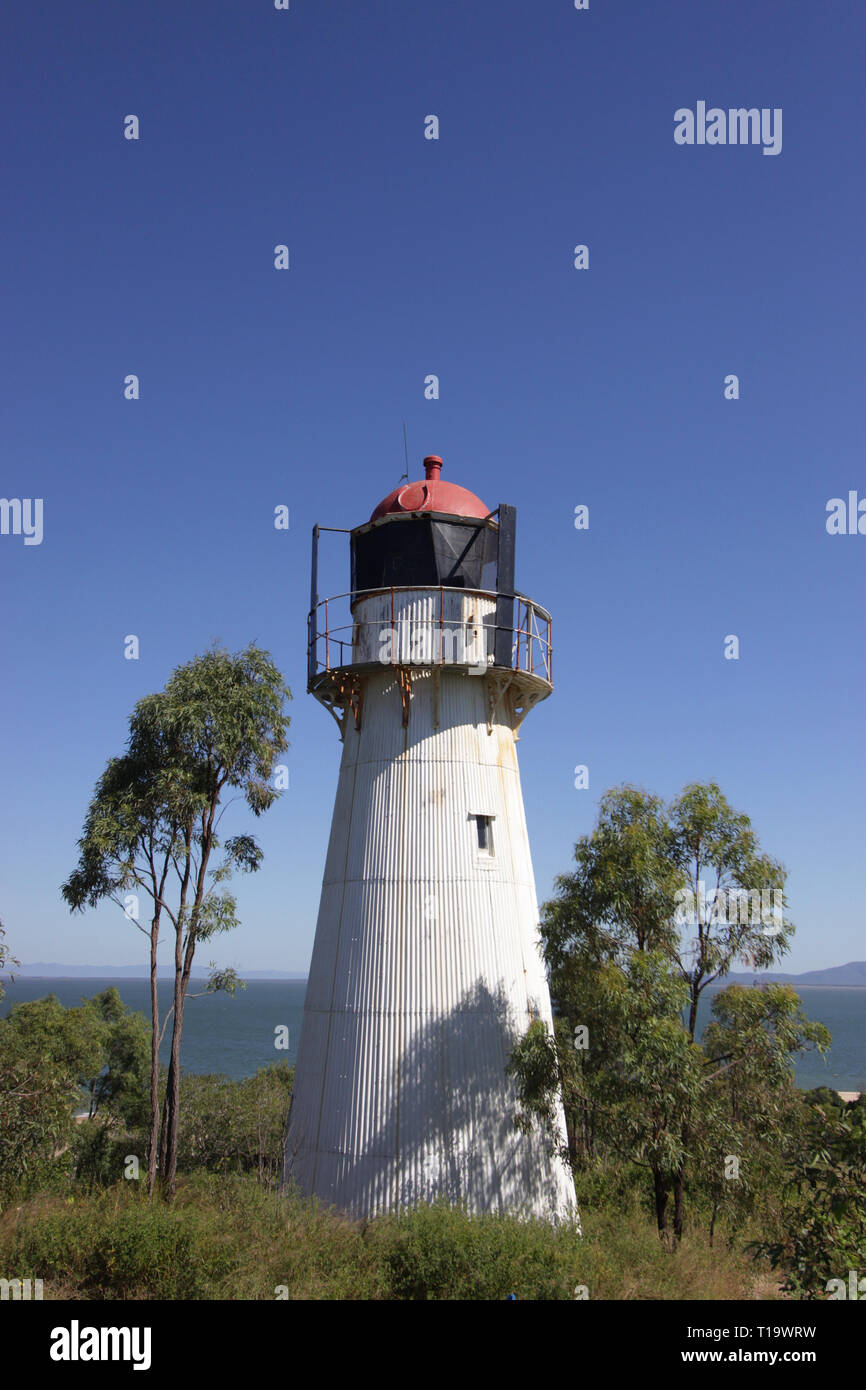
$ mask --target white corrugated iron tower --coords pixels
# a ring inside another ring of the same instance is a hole
[[[343,750],[308,985],[286,1146],[286,1176],[304,1192],[362,1218],[442,1198],[475,1211],[511,1211],[551,1219],[576,1218],[571,1175],[546,1138],[514,1127],[515,1094],[505,1068],[514,1043],[537,1018],[552,1029],[550,997],[538,943],[538,910],[516,753],[517,731],[527,711],[552,691],[550,617],[514,588],[515,510],[502,504],[492,513],[474,493],[440,478],[441,458],[425,458],[425,481],[401,485],[378,505],[369,522],[351,531],[351,589],[346,595],[320,600],[317,591],[318,537],[315,527],[309,633],[309,689],[335,714]]]

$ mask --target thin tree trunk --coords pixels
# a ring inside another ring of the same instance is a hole
[[[166,1157],[166,1184],[169,1195],[174,1196],[176,1190],[177,1142],[179,1111],[179,1057],[183,1019],[183,1002],[181,1001],[175,1009],[172,1038],[172,1053],[167,1096],[168,1106],[166,1129],[167,1152]]]
[[[193,822],[188,825],[186,840],[186,859],[177,924],[175,959],[175,999],[171,1051],[171,1061],[167,1094],[169,1100],[166,1129],[167,1138],[166,1181],[169,1195],[173,1196],[176,1189],[177,1141],[179,1114],[179,1056],[184,1017],[184,1006],[196,943],[196,929],[198,917],[206,894],[206,874],[213,841],[213,829],[222,783],[217,783],[212,790],[209,812],[201,817],[200,857],[195,887],[195,895],[186,930],[186,947],[183,946],[183,929],[186,921],[185,906],[192,864],[190,854],[193,835]]]
[[[169,1071],[166,1092],[166,1108],[164,1112],[162,1144],[165,1150],[164,1182],[169,1195],[173,1197],[176,1187],[176,1157],[177,1109],[179,1098],[179,1058],[183,1016],[183,984],[184,970],[182,932],[183,914],[178,917],[178,925],[176,933],[174,1007]]]
[[[685,1179],[688,1156],[688,1147],[691,1139],[690,1128],[687,1123],[683,1125],[681,1135],[682,1139],[683,1153],[674,1182],[674,1235],[677,1243],[681,1242],[684,1226],[685,1194]]]
[[[661,1240],[666,1242],[668,1233],[667,1218],[668,1190],[664,1179],[659,1169],[653,1169],[653,1178],[655,1205],[658,1235]]]
[[[682,1155],[674,1181],[674,1236],[677,1243],[681,1241],[684,1228],[685,1200],[685,1179],[691,1139],[690,1124],[690,1118],[688,1115],[681,1128]]]
[[[683,1232],[684,1216],[685,1160],[683,1161],[676,1175],[674,1183],[674,1238],[678,1244],[681,1240]]]
[[[697,1022],[697,1017],[701,993],[700,983],[703,978],[703,972],[689,980],[690,989],[688,1031],[690,1041],[694,1042]]]
[[[179,1058],[186,1000],[196,944],[194,928],[191,924],[189,932],[182,973],[180,980],[179,1001],[175,1009],[172,1039],[172,1067],[170,1077],[170,1089],[171,1101],[168,1115],[166,1175],[170,1194],[174,1194],[176,1184],[177,1144],[179,1117],[179,1087],[180,1067]]]
[[[148,1197],[153,1198],[156,1179],[159,1132],[159,1109],[158,1086],[159,1060],[159,1012],[157,982],[157,947],[159,919],[157,915],[152,921],[151,938],[150,983],[152,1028],[151,1065],[151,1083],[150,1090],[151,1110],[150,1131],[148,1151]]]
[[[163,1099],[162,1112],[159,1136],[159,1170],[161,1175],[165,1175],[167,1158],[169,1117],[170,1107],[171,1079],[173,1068],[173,1063],[170,1059],[165,1094]]]

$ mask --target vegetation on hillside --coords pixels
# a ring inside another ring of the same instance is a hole
[[[775,1295],[775,1285],[742,1251],[720,1254],[690,1235],[673,1257],[663,1250],[643,1212],[598,1201],[586,1204],[582,1239],[573,1227],[559,1229],[510,1217],[471,1217],[447,1206],[421,1206],[403,1216],[355,1222],[296,1195],[279,1196],[250,1175],[199,1173],[180,1178],[175,1202],[148,1201],[138,1185],[123,1183],[86,1192],[40,1196],[0,1215],[0,1265],[22,1277],[43,1277],[45,1299],[246,1299],[423,1300],[571,1299],[725,1299]]]
[[[607,794],[596,831],[576,846],[577,872],[558,880],[558,896],[543,910],[542,935],[555,1003],[555,1032],[537,1020],[518,1043],[509,1064],[519,1092],[515,1125],[555,1125],[561,1096],[568,1126],[564,1153],[574,1172],[583,1230],[504,1216],[474,1216],[441,1204],[359,1222],[279,1187],[293,1069],[283,1062],[242,1080],[181,1074],[178,1060],[153,1074],[154,1026],[126,1008],[113,987],[67,1010],[54,996],[16,1005],[0,1023],[0,1270],[43,1280],[46,1298],[411,1299],[713,1299],[839,1296],[866,1249],[866,1098],[847,1104],[826,1088],[803,1094],[793,1083],[793,1061],[800,1050],[829,1045],[826,1028],[807,1019],[791,986],[718,989],[704,1037],[696,1037],[697,1001],[736,959],[767,965],[782,952],[793,928],[784,919],[732,921],[703,902],[688,941],[676,913],[681,892],[711,866],[725,893],[754,892],[768,878],[783,890],[784,871],[760,851],[752,828],[713,785],[688,788],[672,807],[631,787]],[[211,920],[203,897],[199,916],[185,915],[179,979],[183,989],[185,952],[207,935]],[[154,1117],[161,1114],[168,1147],[154,1156]],[[170,1156],[172,1181],[161,1187],[151,1176]],[[115,864],[113,883],[124,888],[123,870]],[[0,928],[0,962],[10,957]]]
[[[580,1181],[624,1169],[642,1178],[662,1243],[674,1250],[689,1229],[704,1231],[709,1246],[739,1242],[774,1262],[787,1293],[821,1297],[829,1279],[845,1275],[862,1258],[865,1212],[863,1100],[829,1121],[826,1106],[809,1104],[793,1083],[796,1054],[830,1046],[826,1027],[807,1018],[791,985],[719,988],[712,997],[712,1019],[701,1040],[696,1035],[698,1002],[709,985],[721,981],[736,960],[766,968],[785,952],[794,929],[784,916],[784,868],[762,851],[748,817],[734,811],[715,784],[689,786],[670,804],[633,786],[613,789],[602,799],[597,828],[575,846],[576,871],[557,880],[557,895],[542,911],[541,935],[556,1013],[553,1036],[540,1020],[532,1024],[511,1057],[525,1127],[540,1120],[556,1143],[557,1107],[562,1097],[568,1134],[562,1153]]]

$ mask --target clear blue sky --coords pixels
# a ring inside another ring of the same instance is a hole
[[[4,17],[3,495],[44,499],[44,542],[0,535],[3,652],[0,913],[20,959],[129,964],[144,959],[142,937],[111,908],[70,918],[59,896],[97,775],[123,744],[132,705],[216,637],[234,650],[253,640],[270,649],[292,686],[291,790],[257,827],[267,857],[259,875],[237,881],[243,927],[219,946],[219,959],[246,968],[307,969],[340,752],[335,724],[304,690],[310,526],[359,524],[400,477],[405,415],[414,477],[426,452],[444,456],[446,477],[518,508],[518,585],[554,613],[557,690],[525,723],[519,753],[540,899],[546,898],[607,787],[629,780],[671,797],[688,781],[715,779],[788,869],[791,914],[799,929],[787,966],[804,970],[864,957],[864,537],[826,534],[826,501],[866,487],[864,460],[864,8],[857,2],[592,3],[581,13],[567,0],[295,1],[282,13],[267,0],[149,0],[149,4],[15,5]],[[674,144],[674,111],[697,104],[783,109],[783,150]],[[334,539],[321,590],[348,587],[342,538]],[[590,505],[590,531],[573,529],[575,504]],[[291,270],[272,268],[276,243],[290,246]],[[273,508],[290,506],[291,530],[273,530]],[[123,400],[126,374],[140,376],[141,400]],[[723,660],[725,635],[739,635],[740,661]],[[127,633],[141,638],[140,661],[123,660]],[[575,244],[590,246],[590,269],[573,269]],[[723,399],[726,374],[740,376],[740,400]],[[125,115],[139,115],[140,140],[123,139]],[[589,765],[589,791],[573,789],[576,763]],[[426,374],[440,376],[440,400],[424,400]],[[424,140],[425,115],[439,115],[440,140]]]

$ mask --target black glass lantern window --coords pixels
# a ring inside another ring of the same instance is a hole
[[[434,587],[441,586],[493,591],[496,587],[498,536],[495,527],[467,521],[445,520],[423,517],[397,517],[383,524],[356,532],[352,537],[352,592],[403,586]]]

